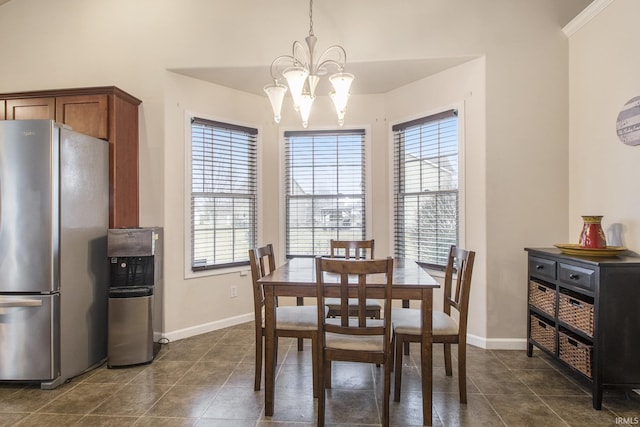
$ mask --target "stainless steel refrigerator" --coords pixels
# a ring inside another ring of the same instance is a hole
[[[108,284],[109,276],[106,239],[108,226],[108,142],[74,132],[65,126],[49,120],[0,121],[0,381],[37,382],[44,389],[50,389],[106,361]]]

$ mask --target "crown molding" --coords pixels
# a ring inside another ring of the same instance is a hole
[[[588,6],[579,14],[566,25],[562,30],[567,37],[571,36],[595,17],[610,4],[615,0],[595,0]]]

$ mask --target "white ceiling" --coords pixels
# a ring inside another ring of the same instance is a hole
[[[475,58],[470,57],[460,57],[456,58],[420,59],[410,60],[348,63],[344,70],[355,75],[351,90],[351,94],[381,94],[463,63]],[[177,73],[246,92],[263,95],[263,87],[272,82],[268,65],[263,67],[222,67],[200,68],[178,68],[169,70]],[[317,94],[327,94],[329,90],[327,79],[322,79],[317,88]]]

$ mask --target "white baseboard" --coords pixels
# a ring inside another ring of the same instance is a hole
[[[157,342],[162,339],[170,341],[175,341],[210,332],[251,321],[255,318],[253,313],[246,314],[225,319],[166,333],[154,333],[154,341]],[[514,339],[510,338],[487,338],[469,334],[467,336],[467,343],[476,347],[485,349],[502,350],[526,350],[527,340],[523,338]]]
[[[488,338],[467,334],[467,343],[474,346],[485,349],[504,350],[526,350],[527,341],[526,338],[519,338],[515,339],[511,338]]]
[[[170,341],[175,341],[210,332],[232,326],[248,322],[254,320],[254,313],[253,312],[204,324],[179,330],[161,334],[159,333],[154,333],[154,341],[156,342],[162,339]]]

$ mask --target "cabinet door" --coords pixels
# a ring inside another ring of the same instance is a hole
[[[98,138],[108,140],[108,95],[78,95],[76,96],[62,96],[56,97],[56,121],[69,125],[75,131]]]
[[[6,104],[5,100],[0,100],[0,120],[5,120],[6,116],[5,110]]]
[[[55,98],[51,97],[52,98],[35,98],[13,99],[6,100],[6,119],[11,120],[38,119],[47,119],[51,120],[55,119]]]

